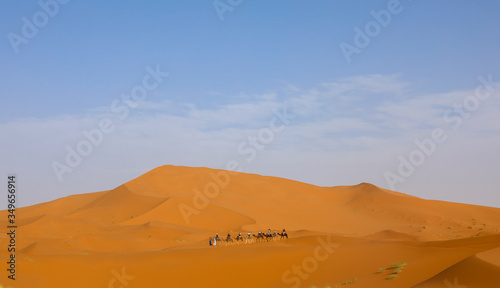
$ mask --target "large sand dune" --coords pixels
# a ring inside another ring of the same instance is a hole
[[[500,209],[472,205],[426,200],[362,183],[354,186],[320,187],[286,179],[203,168],[161,166],[112,190],[67,197],[17,210],[17,281],[8,280],[5,270],[0,285],[16,287],[297,287],[489,287],[500,287]],[[286,228],[290,238],[276,241],[226,246],[220,243],[215,247],[208,246],[208,238],[218,233],[222,236],[262,232]],[[8,262],[7,211],[0,211],[2,232],[0,256],[3,263]]]

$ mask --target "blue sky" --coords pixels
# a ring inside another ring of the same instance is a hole
[[[167,164],[224,168],[229,161],[236,160],[244,172],[278,176],[324,186],[346,185],[367,182],[424,198],[498,206],[500,181],[496,174],[500,167],[498,111],[500,72],[499,1],[272,1],[219,1],[225,5],[237,4],[220,17],[212,1],[68,1],[3,1],[0,5],[0,51],[0,91],[1,174],[16,173],[21,180],[21,205],[29,205],[73,194],[111,189],[159,165]],[[111,119],[114,129],[69,173],[59,179],[53,169],[54,161],[65,165],[66,147],[75,148],[86,139],[82,131],[94,130],[102,119]],[[124,94],[129,94],[148,74],[147,66],[170,74],[122,119],[110,108]],[[396,175],[402,157],[408,159],[420,147],[414,143],[431,137],[433,129],[443,129],[447,141],[438,144],[408,176],[391,187],[387,179],[387,171]],[[268,128],[270,120],[285,108],[293,116],[284,130],[275,133],[253,160],[248,162],[244,142]],[[371,35],[368,44],[347,59],[340,48],[341,42],[355,46],[356,28]],[[23,16],[31,23],[42,20],[45,2],[53,13],[31,38],[23,36]],[[392,4],[398,11],[386,24],[371,32],[365,29],[375,20],[372,12],[388,11]],[[473,95],[481,83],[477,77],[491,78],[491,95],[482,100]],[[465,116],[448,110],[465,101],[476,105]],[[13,34],[26,39],[25,43],[12,45]]]

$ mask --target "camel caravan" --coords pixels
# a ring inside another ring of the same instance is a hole
[[[245,237],[240,233],[234,238],[232,238],[229,232],[226,238],[220,238],[217,232],[215,237],[209,239],[209,245],[214,246],[221,245],[222,242],[225,246],[232,245],[235,243],[238,245],[243,244],[247,244],[265,242],[276,241],[289,238],[285,229],[283,229],[282,233],[277,233],[275,229],[273,234],[269,228],[266,234],[260,231],[256,234],[252,234],[249,232]]]

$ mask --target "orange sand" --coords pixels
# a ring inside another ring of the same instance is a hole
[[[337,287],[443,287],[500,287],[500,209],[496,208],[427,200],[387,190],[365,183],[353,186],[321,187],[279,178],[201,168],[161,166],[113,190],[67,197],[17,210],[17,281],[7,280],[7,211],[0,211],[0,260],[3,264],[1,283],[6,287],[128,287]],[[208,238],[218,233],[223,238],[229,231],[234,237],[239,233],[264,231],[287,229],[290,239],[258,243],[226,246],[219,242],[216,248],[208,246]],[[389,265],[404,261],[399,270]],[[386,279],[395,274],[395,279]]]

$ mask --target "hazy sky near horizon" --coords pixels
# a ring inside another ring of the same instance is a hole
[[[500,207],[500,112],[500,22],[498,1],[423,1],[419,0],[343,1],[260,1],[238,0],[204,1],[78,1],[1,1],[0,6],[0,96],[0,174],[5,176],[0,203],[6,208],[6,175],[16,173],[19,183],[19,204],[25,206],[75,194],[112,189],[158,166],[167,164],[225,169],[228,163],[237,163],[240,171],[288,178],[322,186],[350,185],[365,182],[424,198]]]

